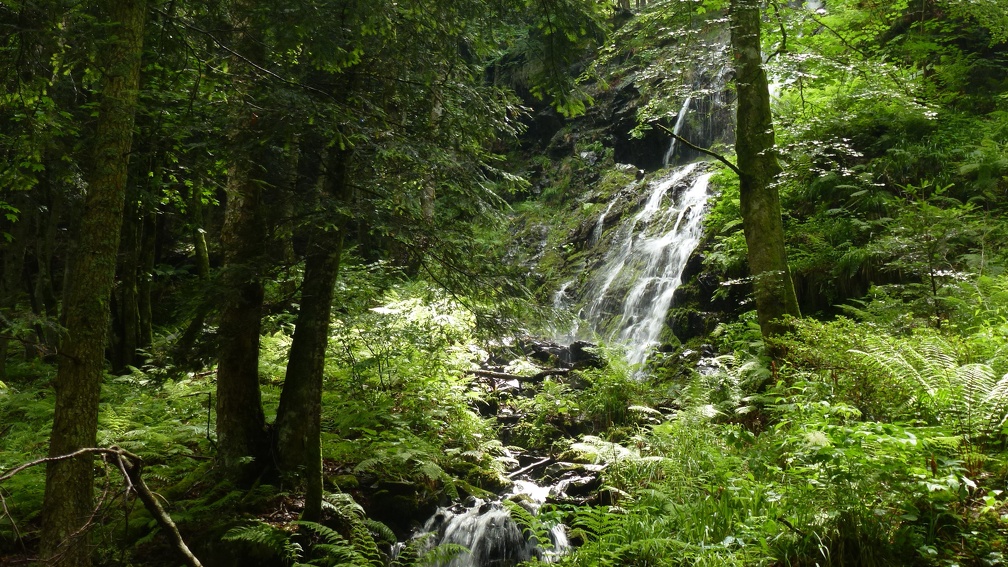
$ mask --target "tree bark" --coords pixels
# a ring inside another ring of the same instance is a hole
[[[95,152],[79,236],[79,252],[71,274],[65,306],[66,335],[55,381],[56,401],[49,456],[63,455],[96,443],[98,405],[109,319],[109,302],[115,271],[125,193],[126,178],[136,109],[146,7],[146,0],[105,0],[99,4],[105,18],[118,24],[107,45],[102,46],[105,66],[97,128],[93,145]],[[91,560],[86,528],[93,506],[93,476],[92,455],[47,464],[40,553],[49,566],[90,566]]]
[[[138,347],[147,348],[153,344],[153,320],[151,295],[153,285],[154,269],[157,258],[157,237],[158,233],[157,212],[148,210],[144,215],[140,245],[139,265],[140,271],[137,284],[138,294],[139,327],[138,332]]]
[[[221,309],[218,331],[219,353],[217,376],[217,432],[218,454],[226,470],[235,471],[244,457],[260,455],[265,439],[265,419],[259,386],[258,362],[264,294],[259,265],[265,238],[260,201],[261,193],[259,182],[253,177],[255,170],[249,158],[232,165],[227,185],[227,202],[221,240],[224,251],[223,286],[228,291]]]
[[[236,473],[245,458],[264,455],[268,442],[259,386],[258,363],[264,294],[261,271],[266,241],[265,218],[262,203],[263,186],[266,182],[265,164],[270,163],[263,146],[272,134],[264,129],[254,105],[248,102],[254,98],[254,70],[245,77],[236,76],[237,89],[231,108],[233,127],[230,142],[234,153],[226,187],[226,208],[221,240],[224,256],[222,282],[227,295],[222,303],[218,328],[219,355],[217,377],[217,433],[218,455],[226,471]],[[236,71],[248,68],[248,62],[260,67],[265,57],[265,43],[250,16],[251,6],[246,0],[234,3],[232,18],[236,51],[231,62]]]
[[[319,226],[314,228],[307,253],[300,305],[283,388],[275,422],[275,446],[279,467],[286,472],[302,471],[306,492],[302,519],[309,521],[320,521],[323,486],[321,443],[321,407],[325,360],[328,343],[332,300],[343,247],[344,229],[334,230]],[[324,194],[344,201],[348,192],[346,177],[348,153],[333,149],[334,155],[330,158]]]
[[[202,285],[204,292],[199,294],[199,300],[192,318],[186,328],[181,337],[174,346],[175,357],[181,362],[189,364],[193,348],[203,329],[206,318],[211,312],[213,308],[213,303],[205,290],[210,289],[210,257],[204,229],[202,194],[202,188],[195,184],[191,189],[189,205],[191,227],[190,234],[194,251],[194,259],[196,266],[196,273]]]
[[[757,313],[762,335],[766,338],[777,336],[789,330],[784,316],[799,317],[800,313],[787,261],[778,190],[775,181],[782,170],[777,159],[767,76],[762,64],[760,27],[761,23],[760,0],[732,0],[730,5],[732,50],[735,64],[735,79],[738,98],[737,115],[736,150],[740,181],[740,201],[744,232],[748,248],[748,261],[753,281]]]

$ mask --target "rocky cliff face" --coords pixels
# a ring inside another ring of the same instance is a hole
[[[655,92],[670,83],[671,78],[636,60],[631,54],[611,56],[606,68],[594,67],[596,76],[607,76],[589,85],[595,101],[584,116],[568,120],[542,105],[532,114],[522,148],[532,184],[525,201],[516,204],[515,229],[515,254],[528,266],[529,280],[544,302],[561,309],[553,331],[569,340],[591,336],[584,328],[586,315],[604,340],[627,339],[631,335],[616,328],[640,326],[640,304],[634,314],[627,311],[633,293],[644,296],[637,303],[669,302],[653,285],[635,286],[643,278],[678,278],[678,270],[673,274],[643,276],[619,272],[628,264],[672,261],[668,255],[645,260],[616,257],[615,248],[635,248],[642,251],[668,245],[681,219],[661,216],[642,218],[640,212],[650,205],[667,212],[677,206],[687,184],[669,191],[648,204],[654,187],[673,174],[675,167],[702,160],[707,156],[670,137],[672,130],[691,143],[704,148],[721,148],[733,140],[733,99],[728,84],[726,48],[718,43],[721,33],[715,25],[703,35],[704,45],[687,61],[683,46],[668,42],[664,74],[674,75],[679,86],[661,101]],[[700,339],[744,307],[747,288],[744,282],[727,286],[722,283],[742,276],[710,267],[704,262],[711,238],[701,233],[696,238],[699,242],[682,269],[682,284],[673,296],[667,318],[659,318],[660,332],[648,342],[677,343]],[[679,213],[702,216],[703,205],[693,203]],[[641,225],[639,235],[625,228],[627,223]],[[660,232],[645,225],[671,223]],[[709,194],[717,193],[717,186],[710,186]]]

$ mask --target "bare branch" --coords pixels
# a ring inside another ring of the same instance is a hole
[[[654,123],[660,128],[677,140],[690,148],[710,156],[724,164],[737,175],[741,176],[741,173],[737,166],[729,161],[723,156],[711,150],[697,146],[688,140],[678,135],[671,129],[660,123]]]
[[[83,448],[68,454],[38,459],[18,466],[0,477],[0,482],[6,481],[25,469],[42,464],[74,458],[79,456],[100,454],[113,457],[117,466],[127,484],[127,491],[132,490],[136,493],[146,508],[168,534],[177,551],[184,557],[185,563],[191,567],[203,567],[199,561],[188,548],[171,518],[165,511],[141,477],[142,466],[143,462],[141,457],[119,447],[114,446],[107,448],[97,447]],[[95,510],[82,528],[66,539],[70,540],[80,534],[92,524],[95,516],[107,496],[107,488]],[[6,513],[6,502],[2,503]]]

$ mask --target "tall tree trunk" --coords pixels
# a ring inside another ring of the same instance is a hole
[[[206,240],[203,217],[202,188],[195,184],[191,189],[189,208],[191,225],[190,232],[195,257],[196,271],[199,280],[203,285],[204,291],[209,289],[210,271],[209,249]],[[174,346],[175,355],[179,361],[189,363],[193,348],[203,329],[205,321],[213,308],[213,303],[206,293],[198,293],[199,303],[195,306],[196,310],[193,316],[182,335]]]
[[[219,456],[226,470],[235,471],[244,457],[260,455],[264,447],[266,428],[259,387],[258,362],[264,291],[259,271],[265,237],[262,215],[260,184],[255,177],[256,168],[249,158],[233,164],[229,173],[225,219],[221,235],[224,257],[222,281],[228,294],[222,305],[218,329],[219,353],[217,376],[217,436]]]
[[[138,343],[139,348],[149,348],[153,342],[153,326],[152,303],[151,296],[156,258],[158,228],[157,215],[156,211],[147,211],[144,215],[142,226],[142,233],[140,243],[139,266],[140,272],[137,284],[138,288],[138,310],[139,314]]]
[[[275,422],[275,448],[281,470],[289,472],[302,472],[306,493],[302,519],[310,521],[321,521],[323,479],[321,445],[321,407],[325,359],[328,342],[333,294],[343,247],[344,231],[327,230],[320,226],[314,228],[306,256],[300,305],[283,388]],[[348,153],[333,149],[334,154],[329,160],[324,196],[344,200],[348,193],[347,178]]]
[[[221,238],[224,255],[222,282],[228,295],[222,303],[218,328],[219,355],[217,377],[217,437],[219,457],[226,470],[235,473],[246,456],[263,456],[269,447],[259,385],[258,363],[264,295],[261,273],[267,236],[262,192],[269,172],[264,169],[271,162],[265,148],[272,134],[266,130],[254,104],[256,70],[249,69],[248,62],[260,68],[265,58],[265,43],[252,17],[252,2],[241,0],[233,4],[231,20],[235,30],[234,43],[237,55],[232,58],[232,68],[237,73],[247,69],[247,77],[236,76],[237,90],[231,107],[232,121],[231,145],[234,151],[226,188],[227,200]]]
[[[103,49],[105,66],[97,128],[93,145],[95,151],[79,238],[79,253],[70,279],[65,308],[66,334],[54,386],[56,395],[54,421],[48,455],[57,456],[96,444],[97,416],[109,317],[108,304],[114,279],[128,165],[137,100],[146,6],[146,0],[105,0],[99,4],[105,18],[119,25]],[[89,566],[91,562],[87,525],[93,506],[93,456],[81,457],[48,463],[42,513],[41,556],[50,566]]]
[[[775,181],[781,170],[776,153],[768,84],[761,56],[761,21],[760,0],[732,0],[730,5],[731,21],[731,41],[735,67],[735,77],[738,100],[737,115],[736,151],[740,176],[740,201],[744,232],[748,248],[748,262],[753,279],[757,313],[762,334],[766,339],[788,331],[783,319],[787,315],[798,317],[800,313],[787,261],[778,190]]]
[[[45,180],[43,192],[46,196],[47,204],[45,212],[36,216],[37,221],[35,247],[35,254],[37,271],[34,288],[31,297],[33,311],[41,322],[36,324],[37,344],[34,348],[37,354],[56,351],[59,347],[60,338],[56,323],[59,316],[59,304],[55,288],[55,280],[52,269],[56,252],[57,237],[63,210],[63,197],[55,192],[49,182]]]

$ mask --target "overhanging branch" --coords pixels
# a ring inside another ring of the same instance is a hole
[[[737,166],[729,161],[722,155],[705,148],[696,145],[675,133],[674,131],[664,125],[659,123],[654,123],[659,127],[675,139],[690,148],[712,157],[724,164],[736,174],[741,177],[741,173]]]

